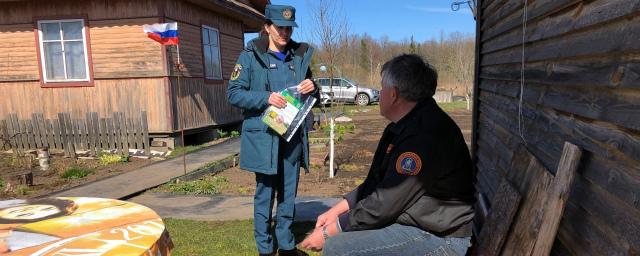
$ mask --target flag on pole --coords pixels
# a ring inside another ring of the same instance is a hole
[[[144,25],[143,28],[144,32],[147,33],[148,37],[164,45],[179,45],[178,32],[178,26],[176,21],[171,23],[162,23],[158,24]]]

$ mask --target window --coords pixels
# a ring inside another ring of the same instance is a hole
[[[202,29],[203,51],[204,59],[205,79],[220,80],[222,79],[221,63],[218,30],[207,26],[203,26]]]
[[[80,19],[73,19],[71,20],[56,20],[38,21],[38,30],[40,45],[40,51],[42,63],[42,71],[44,82],[60,82],[89,81],[89,71],[85,33],[84,20]]]

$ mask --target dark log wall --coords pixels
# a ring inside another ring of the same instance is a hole
[[[484,0],[479,2],[478,67],[474,140],[474,154],[478,171],[478,187],[483,197],[491,201],[502,177],[510,171],[510,162],[521,143],[542,162],[548,170],[555,173],[564,141],[569,141],[585,149],[578,175],[561,222],[552,254],[561,255],[636,255],[640,253],[640,157],[640,0],[601,0],[587,1],[565,0],[528,0],[524,43],[525,54],[522,58],[524,0]],[[521,70],[524,61],[524,86],[521,88]],[[520,90],[523,100],[520,108]],[[520,126],[518,121],[522,111]]]

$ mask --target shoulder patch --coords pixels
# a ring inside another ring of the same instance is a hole
[[[231,80],[237,80],[240,75],[240,73],[242,69],[242,65],[240,64],[236,64],[233,71],[231,75]]]
[[[421,171],[422,163],[421,158],[416,154],[412,152],[404,152],[397,158],[396,165],[396,170],[399,174],[412,176],[417,175]]]

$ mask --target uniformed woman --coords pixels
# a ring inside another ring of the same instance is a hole
[[[256,174],[256,190],[254,198],[254,234],[258,250],[261,255],[275,255],[277,248],[280,255],[297,255],[294,236],[291,229],[295,211],[295,200],[299,176],[300,166],[308,170],[309,162],[309,154],[306,128],[303,123],[289,143],[262,122],[261,115],[269,105],[281,108],[285,107],[286,101],[279,92],[295,84],[299,93],[318,97],[316,87],[311,80],[310,64],[313,50],[308,44],[294,42],[291,38],[293,27],[297,27],[295,20],[295,7],[280,5],[267,5],[265,11],[266,21],[260,36],[248,43],[247,49],[242,52],[232,73],[228,88],[228,99],[231,104],[243,110],[244,120],[242,126],[240,168]],[[275,235],[277,239],[277,247],[273,243],[273,235],[270,231],[274,198],[277,202]]]

